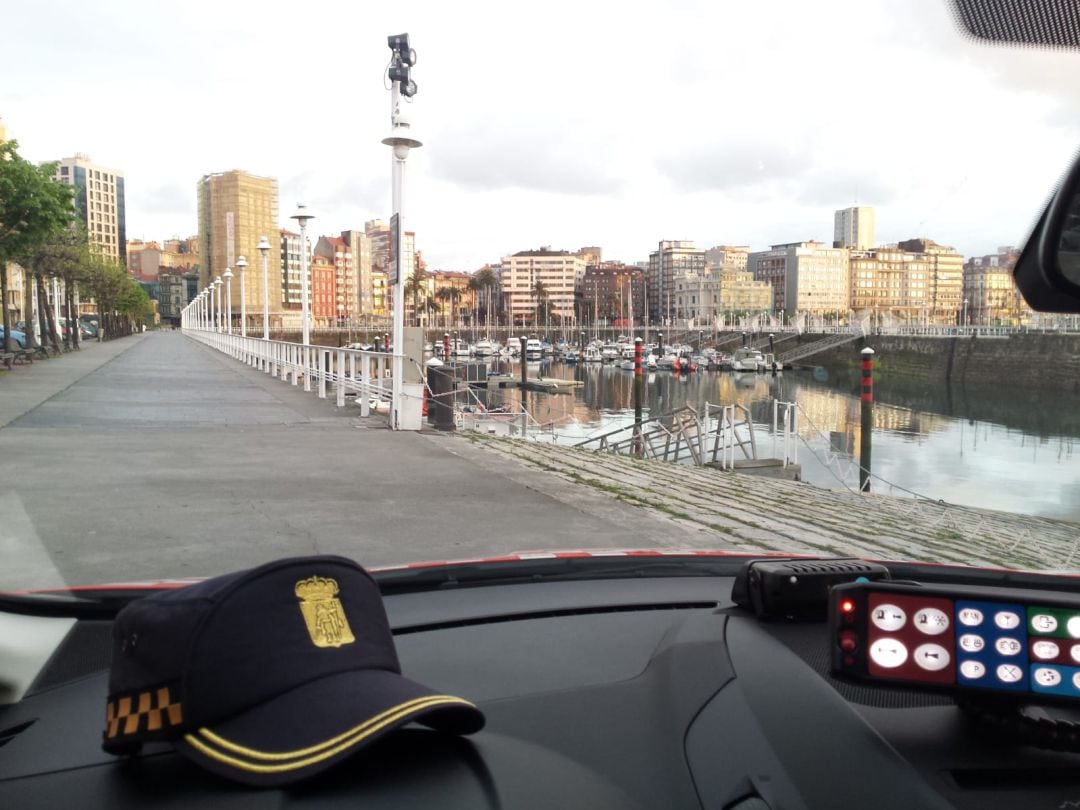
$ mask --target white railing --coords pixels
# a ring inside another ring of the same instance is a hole
[[[318,397],[325,399],[332,393],[338,407],[344,407],[349,396],[355,397],[360,406],[360,416],[367,417],[373,412],[382,415],[390,414],[392,397],[391,370],[394,355],[389,353],[295,343],[189,328],[183,330],[186,335],[237,360],[294,386],[302,385],[305,391],[316,391]]]

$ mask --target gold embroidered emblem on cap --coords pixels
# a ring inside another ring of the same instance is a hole
[[[339,587],[335,579],[313,576],[296,583],[295,593],[300,599],[300,609],[310,636],[316,647],[337,647],[354,642],[355,638],[349,626],[341,603],[337,597]]]

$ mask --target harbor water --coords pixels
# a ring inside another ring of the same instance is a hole
[[[1080,521],[1080,457],[1074,457],[1074,445],[1080,437],[1080,398],[1058,394],[1033,393],[1003,381],[1000,386],[978,390],[875,379],[875,422],[873,436],[873,491],[911,498],[916,495],[957,504]],[[661,371],[645,374],[644,419],[689,405],[702,412],[705,406],[738,403],[750,409],[760,456],[770,456],[774,445],[772,431],[773,400],[797,403],[798,460],[803,481],[830,488],[857,488],[860,411],[857,379],[837,379],[821,368],[768,374],[703,371],[685,375]],[[583,385],[561,394],[525,392],[525,405],[542,439],[572,445],[633,423],[633,373],[610,364],[567,365],[555,359],[527,363],[527,376],[579,380]],[[485,409],[506,405],[509,410],[519,411],[522,392],[510,389],[478,390],[473,395]],[[493,362],[491,369],[519,376],[521,367],[515,362]]]

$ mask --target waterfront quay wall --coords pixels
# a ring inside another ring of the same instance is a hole
[[[861,349],[868,345],[875,350],[875,377],[977,387],[996,385],[1080,394],[1080,335],[1061,335],[1028,333],[997,337],[940,337],[875,335],[810,356],[795,365],[802,367],[823,367],[838,379],[857,378]]]

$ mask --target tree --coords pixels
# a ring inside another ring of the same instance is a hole
[[[74,348],[78,348],[78,314],[75,310],[74,295],[77,285],[83,279],[92,260],[85,230],[75,225],[62,231],[47,242],[36,246],[18,257],[26,272],[26,285],[31,290],[35,282],[40,290],[48,277],[63,280],[64,302],[54,302],[61,310],[67,324],[67,336],[64,341]],[[60,340],[55,328],[56,318],[48,299],[42,295],[42,305],[40,309],[43,326],[42,337],[52,343],[54,350],[60,351]],[[26,319],[29,324],[32,319],[32,308],[28,306]],[[28,346],[34,331],[30,327],[27,334]],[[28,303],[33,297],[27,296]]]
[[[8,286],[7,263],[48,241],[74,222],[73,187],[54,182],[55,163],[36,167],[17,153],[17,141],[0,142],[0,306],[5,334],[5,349],[10,351],[14,349],[8,305]]]
[[[455,322],[455,308],[457,300],[461,297],[461,290],[453,286],[441,287],[434,296],[441,302],[449,304],[449,319],[452,326]]]
[[[416,318],[416,325],[420,325],[420,317],[421,309],[419,301],[425,295],[426,287],[422,273],[418,271],[408,276],[404,284],[404,289],[405,293],[411,295],[413,306],[414,317]]]
[[[548,291],[548,286],[541,281],[537,280],[532,286],[532,294],[537,298],[536,317],[536,322],[540,324],[540,310],[543,309],[544,315],[544,326],[546,330],[546,321],[548,321],[548,299],[551,295]]]

